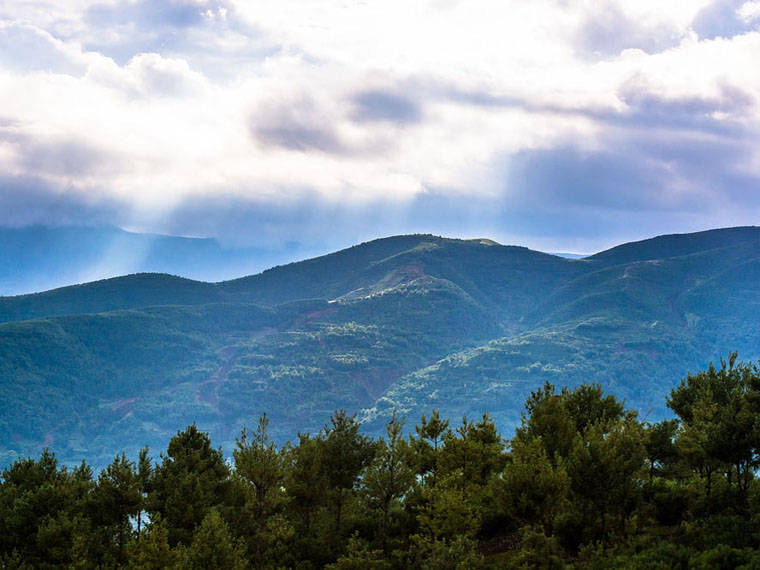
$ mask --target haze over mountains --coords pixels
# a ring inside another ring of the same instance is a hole
[[[584,259],[568,259],[486,240],[457,240],[425,235],[408,235],[376,240],[318,258],[278,267],[253,276],[217,283],[206,283],[160,274],[137,274],[29,295],[0,298],[0,457],[2,464],[50,445],[64,461],[106,464],[119,449],[133,454],[146,443],[160,450],[173,433],[193,421],[229,450],[242,427],[253,425],[261,412],[271,416],[280,440],[320,428],[335,408],[358,412],[368,430],[378,432],[394,408],[414,421],[434,407],[450,418],[490,412],[503,431],[517,424],[527,393],[547,381],[560,385],[598,382],[649,417],[660,418],[665,394],[681,377],[736,349],[744,360],[760,357],[760,337],[756,325],[760,316],[760,228],[746,227],[660,237],[622,245]]]
[[[0,228],[0,295],[19,295],[99,279],[140,272],[160,272],[208,281],[218,281],[258,272],[275,265],[311,256],[314,252],[294,242],[283,248],[239,248],[226,246],[211,238],[191,238],[129,232],[113,226],[95,227],[66,226],[62,227],[33,226],[24,228]]]

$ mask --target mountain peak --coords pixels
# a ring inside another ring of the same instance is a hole
[[[587,257],[587,260],[599,263],[605,266],[670,257],[678,257],[748,242],[760,241],[760,228],[755,226],[736,227],[707,230],[693,233],[668,234],[620,245]]]

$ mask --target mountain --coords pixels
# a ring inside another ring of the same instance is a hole
[[[277,267],[252,276],[216,283],[204,283],[162,274],[136,274],[29,295],[0,298],[0,460],[5,463],[50,445],[64,461],[105,464],[122,448],[134,455],[145,443],[161,450],[176,430],[194,421],[229,451],[242,427],[253,425],[260,413],[267,412],[280,440],[320,428],[338,407],[359,413],[369,433],[379,433],[394,408],[414,422],[434,407],[450,417],[491,413],[505,433],[519,422],[521,408],[529,392],[547,381],[561,386],[597,381],[652,420],[664,416],[663,398],[688,370],[697,370],[737,349],[744,360],[760,357],[760,336],[755,325],[760,313],[760,229],[751,227],[668,236],[622,245],[583,259],[569,259],[484,240],[460,240],[424,235],[397,236],[368,242],[321,257]]]
[[[223,246],[213,239],[189,238],[129,232],[115,227],[53,227],[36,226],[24,228],[0,228],[0,295],[14,295],[44,290],[85,281],[139,272],[164,272],[207,281],[216,281],[248,274],[297,257],[306,257],[301,247],[293,245],[283,250],[260,248],[232,248]]]

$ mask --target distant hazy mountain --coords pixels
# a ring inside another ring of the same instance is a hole
[[[551,252],[551,254],[557,256],[569,259],[581,259],[589,256],[589,254],[570,253],[564,252]]]
[[[559,385],[598,382],[650,418],[661,417],[664,397],[680,378],[737,349],[744,360],[760,357],[760,229],[751,227],[661,237],[623,245],[578,261],[484,240],[457,240],[421,235],[391,237],[239,279],[212,284],[158,274],[138,274],[35,294],[0,299],[0,392],[1,462],[51,446],[65,460],[106,464],[119,449],[133,453],[145,443],[162,450],[172,433],[194,421],[229,451],[239,430],[266,411],[280,439],[319,429],[335,408],[358,412],[368,430],[378,433],[394,408],[415,422],[434,407],[449,417],[490,413],[505,431],[517,424],[528,392],[547,381]]]
[[[115,227],[65,227],[55,228],[38,226],[16,229],[0,228],[0,295],[16,295],[138,272],[162,272],[207,281],[218,281],[257,272],[274,265],[293,260],[300,253],[296,247],[280,251],[264,249],[236,249],[223,247],[213,239],[188,238],[128,232]]]

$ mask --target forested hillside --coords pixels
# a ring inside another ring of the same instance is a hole
[[[760,229],[749,227],[661,237],[620,246],[585,259],[571,260],[487,240],[455,240],[426,235],[397,236],[365,243],[322,257],[271,269],[254,276],[218,283],[204,283],[162,274],[138,274],[30,295],[0,298],[0,462],[5,465],[54,445],[61,461],[72,466],[84,458],[98,468],[107,465],[115,448],[134,456],[145,444],[162,449],[179,426],[194,422],[229,454],[240,429],[265,412],[272,420],[271,436],[280,444],[297,432],[317,433],[336,408],[358,414],[366,434],[378,436],[394,411],[416,418],[436,407],[444,417],[478,416],[487,410],[500,430],[511,430],[520,423],[519,410],[530,393],[548,381],[559,387],[595,382],[652,421],[669,417],[663,399],[685,371],[698,370],[734,349],[751,361],[760,356],[760,335],[755,325],[760,319]]]
[[[263,415],[253,429],[238,433],[231,463],[196,424],[176,433],[161,456],[146,447],[134,456],[119,454],[99,473],[84,462],[73,469],[60,466],[52,452],[45,449],[38,458],[18,460],[2,473],[0,484],[0,568],[266,569],[285,568],[367,569],[652,568],[707,569],[751,569],[760,565],[760,489],[755,474],[760,458],[760,371],[755,364],[738,362],[735,352],[717,366],[685,377],[665,401],[676,418],[659,422],[647,421],[595,384],[561,389],[547,383],[530,393],[514,436],[505,441],[488,413],[476,418],[444,418],[435,410],[404,431],[405,417],[392,413],[380,438],[364,436],[357,418],[340,410],[315,434],[303,434],[282,446],[270,438],[274,423]]]

